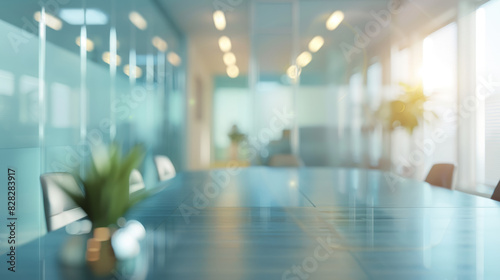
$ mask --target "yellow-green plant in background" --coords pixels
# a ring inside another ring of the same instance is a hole
[[[392,130],[398,127],[404,127],[411,135],[414,130],[424,119],[424,115],[425,111],[424,107],[424,103],[428,101],[428,97],[424,94],[422,85],[420,84],[415,88],[403,83],[399,83],[403,89],[404,93],[395,100],[386,102],[381,105],[376,114],[383,123],[386,128]]]
[[[84,192],[84,196],[75,194],[65,189],[65,186],[60,186],[87,214],[92,223],[94,228],[115,225],[120,217],[123,217],[132,206],[146,197],[147,191],[141,191],[129,196],[129,177],[132,170],[138,167],[142,160],[144,155],[143,149],[138,146],[134,147],[126,157],[122,157],[119,147],[116,145],[111,145],[110,149],[103,149],[93,150],[91,162],[85,177],[76,176],[80,181]]]
[[[232,143],[240,144],[239,143],[246,139],[246,135],[240,132],[238,127],[236,126],[238,125],[233,125],[228,136],[230,139]]]

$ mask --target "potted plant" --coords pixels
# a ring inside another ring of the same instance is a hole
[[[425,113],[424,104],[430,99],[424,94],[422,84],[417,85],[415,88],[403,83],[399,83],[403,89],[404,93],[395,100],[383,102],[375,114],[377,119],[382,122],[383,127],[391,132],[396,128],[401,127],[407,130],[410,135],[413,133],[414,129],[420,125],[423,122]],[[431,112],[436,117],[435,113]]]
[[[76,194],[66,189],[64,185],[58,186],[80,207],[85,211],[89,219],[92,223],[92,237],[88,240],[87,245],[86,260],[90,267],[96,274],[103,275],[110,273],[113,269],[116,261],[111,244],[111,238],[113,234],[118,228],[118,222],[133,205],[144,199],[147,195],[147,191],[140,191],[130,195],[129,192],[129,178],[131,171],[141,163],[144,153],[142,148],[138,146],[134,147],[125,157],[122,157],[119,147],[114,144],[108,149],[101,147],[95,148],[92,153],[92,159],[85,176],[75,176],[81,184],[83,190],[83,194]]]
[[[229,137],[231,142],[230,147],[229,153],[231,161],[232,160],[237,160],[238,158],[238,148],[240,143],[246,139],[246,135],[241,133],[238,128],[237,125],[233,125],[228,136]]]
[[[396,129],[401,128],[407,131],[410,136],[412,135],[415,129],[425,121],[428,121],[433,118],[437,118],[437,115],[433,112],[425,109],[424,105],[430,98],[424,94],[423,85],[420,83],[415,86],[411,86],[404,83],[399,83],[403,93],[394,100],[384,101],[374,113],[372,120],[381,124],[383,129],[383,137],[384,149],[387,153],[387,157],[379,162],[379,167],[385,169],[390,169],[392,164],[391,159],[392,134]]]

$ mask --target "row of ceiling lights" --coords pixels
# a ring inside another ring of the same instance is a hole
[[[235,78],[239,76],[239,69],[236,64],[236,57],[232,51],[231,53],[232,45],[231,40],[226,36],[221,36],[218,41],[219,46],[220,50],[224,53],[223,57],[223,61],[227,68],[226,69],[227,75],[232,78]],[[217,30],[223,31],[226,27],[226,20],[224,12],[218,10],[213,13],[213,18],[214,24]]]
[[[302,68],[307,66],[311,62],[312,58],[312,53],[315,53],[321,49],[324,44],[324,38],[320,36],[316,36],[309,42],[308,47],[309,51],[305,51],[299,54],[296,59],[295,64],[291,65],[287,70],[287,74],[289,78],[295,81],[300,75]],[[336,11],[326,20],[326,28],[331,31],[335,30],[340,24],[344,19],[344,13],[341,11]]]
[[[107,16],[102,12],[96,9],[87,9],[84,14],[83,9],[62,9],[60,12],[60,16],[67,22],[72,25],[83,25],[84,21],[88,25],[103,25],[107,24]],[[134,11],[129,14],[129,19],[134,26],[141,30],[145,30],[147,27],[147,21],[137,12]],[[57,31],[62,29],[63,23],[59,18],[53,15],[46,13],[45,16],[45,24],[50,28]],[[152,38],[152,44],[159,52],[166,52],[168,48],[167,42],[158,36]],[[179,66],[182,62],[181,58],[174,52],[172,51],[167,54],[167,59],[173,66]],[[85,42],[85,47],[88,53],[94,50],[94,43],[91,39],[87,38]],[[102,54],[102,60],[109,65],[111,62],[111,53],[107,51]],[[135,74],[136,78],[142,77],[142,68],[135,66]],[[36,11],[33,18],[39,23],[41,20],[41,11]],[[115,54],[115,63],[118,67],[121,63],[121,57],[117,54]],[[130,66],[128,64],[124,66],[123,70],[126,75],[130,75]],[[81,48],[81,38],[79,35],[74,42]],[[116,44],[116,48],[120,47],[117,39]]]

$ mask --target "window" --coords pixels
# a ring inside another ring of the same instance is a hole
[[[400,91],[399,83],[411,83],[412,79],[411,72],[412,64],[412,59],[415,55],[414,53],[415,45],[401,49],[398,47],[394,47],[391,53],[391,79],[393,86],[390,91],[384,94],[387,101],[397,99],[402,92]],[[391,133],[390,155],[393,168],[393,171],[404,176],[411,176],[411,174],[406,174],[403,167],[405,166],[411,150],[410,136],[406,130],[402,129],[396,129]]]
[[[371,109],[375,110],[379,107],[382,96],[383,95],[382,90],[383,86],[382,85],[382,66],[380,62],[376,62],[369,67],[367,71],[367,84],[368,96]]]
[[[392,82],[396,84],[402,82],[406,83],[410,83],[411,79],[411,52],[410,48],[403,48],[405,49],[397,50],[393,51],[391,57],[391,66]]]
[[[367,71],[367,86],[369,102],[371,109],[375,111],[379,108],[383,94],[382,72],[382,66],[380,62],[376,62],[369,67]],[[370,133],[369,140],[370,149],[369,153],[370,163],[371,166],[377,166],[382,158],[382,150],[378,147],[382,147],[382,132],[381,127],[375,127],[373,131]]]
[[[457,86],[457,23],[452,23],[425,37],[423,44],[423,58],[422,73],[424,94],[428,96],[429,100],[425,105],[426,111],[434,112],[426,115],[426,122],[424,122],[424,144],[430,147],[426,153],[426,163],[425,170],[429,170],[432,164],[439,163],[457,163],[457,117],[456,119],[458,93]],[[436,143],[430,143],[425,139],[433,139],[432,136],[439,131],[444,132],[444,142]]]
[[[363,90],[364,86],[363,75],[359,72],[352,75],[349,82],[349,87],[351,96],[350,117],[350,129],[352,161],[357,164],[361,163],[363,159],[363,140],[361,132],[362,132],[362,121],[363,123],[362,114]]]
[[[500,178],[500,90],[498,86],[489,87],[484,95],[486,99],[479,99],[480,101],[476,115],[477,125],[477,164],[476,179],[478,184],[495,186]],[[500,27],[500,0],[487,2],[477,10],[476,17],[476,38],[477,75],[478,91],[481,84],[499,81],[500,75],[500,54],[498,51],[500,48],[500,39],[498,36],[498,30]]]
[[[251,118],[252,100],[248,90],[244,88],[217,88],[214,92],[213,134],[213,138],[215,153],[215,160],[218,161],[226,160],[228,157],[228,149],[230,145],[230,140],[228,135],[233,125],[237,125],[239,130],[243,133],[247,135],[251,132],[252,126]]]

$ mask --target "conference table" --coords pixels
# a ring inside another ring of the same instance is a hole
[[[137,220],[145,226],[146,234],[142,241],[139,255],[130,260],[121,262],[110,277],[96,277],[83,265],[68,265],[68,242],[79,238],[62,229],[49,233],[41,238],[18,248],[18,268],[14,279],[224,279],[426,279],[500,279],[500,204],[489,199],[433,186],[426,183],[375,170],[336,168],[284,168],[250,167],[179,173],[174,179],[159,183],[155,194],[134,207],[127,215],[127,220]]]

